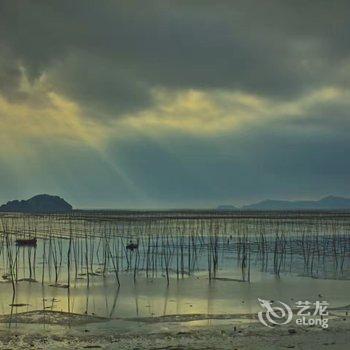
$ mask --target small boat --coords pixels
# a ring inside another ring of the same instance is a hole
[[[131,251],[136,250],[138,249],[138,245],[139,244],[130,242],[126,247],[126,249],[130,250]]]
[[[16,239],[16,245],[19,246],[29,246],[34,247],[32,246],[36,247],[37,245],[37,239],[35,238],[31,238],[33,239]]]

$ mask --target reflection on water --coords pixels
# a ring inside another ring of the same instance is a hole
[[[251,283],[214,280],[209,283],[207,277],[202,276],[176,280],[168,286],[164,277],[151,280],[141,277],[135,284],[131,275],[121,275],[121,286],[116,285],[114,278],[104,278],[94,277],[88,289],[85,284],[79,284],[68,289],[47,286],[31,282],[20,282],[16,291],[14,303],[21,306],[11,308],[12,298],[11,286],[7,283],[0,286],[0,313],[5,314],[20,312],[35,310],[47,310],[62,311],[93,315],[111,318],[146,317],[179,314],[238,314],[255,313],[260,309],[256,298],[262,298],[270,300],[283,300],[291,304],[298,300],[326,300],[330,302],[332,307],[343,306],[349,304],[350,281],[326,280],[292,276],[277,278],[265,273],[254,273]]]
[[[112,217],[102,220],[93,216],[77,217],[2,217],[2,233],[0,237],[0,270],[2,278],[0,286],[0,314],[6,314],[37,310],[61,311],[115,318],[145,317],[177,314],[237,314],[256,313],[259,309],[257,298],[281,300],[291,303],[297,300],[327,300],[334,307],[349,304],[350,279],[350,260],[349,217],[334,218],[314,216],[305,218],[286,217],[278,218],[267,217],[239,218],[147,218],[128,218]],[[25,247],[15,246],[16,237],[34,237],[38,238],[36,247]]]

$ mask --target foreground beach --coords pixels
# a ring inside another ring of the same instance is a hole
[[[45,315],[33,313],[26,313],[17,317],[16,321],[24,322],[9,325],[4,323],[0,331],[0,349],[7,349],[123,349],[216,349],[342,349],[347,349],[350,338],[350,321],[345,310],[332,315],[329,320],[329,328],[295,326],[294,324],[269,328],[264,326],[258,322],[255,315],[247,315],[242,317],[226,316],[222,317],[218,315],[211,318],[204,315],[184,315],[155,318],[146,318],[138,320],[124,319],[108,321],[102,318],[82,315],[70,315],[58,312],[50,312]],[[42,322],[45,317],[46,324],[38,322]]]

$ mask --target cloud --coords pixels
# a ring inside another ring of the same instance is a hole
[[[319,89],[292,100],[284,101],[279,101],[250,94],[228,90],[188,90],[184,91],[154,90],[152,94],[154,103],[150,108],[144,108],[141,112],[124,115],[122,119],[115,124],[122,128],[149,134],[156,138],[160,135],[179,132],[194,136],[209,137],[215,137],[221,134],[229,134],[234,135],[244,130],[261,127],[265,125],[276,126],[281,129],[288,127],[296,133],[304,134],[308,132],[314,134],[321,135],[327,132],[348,132],[350,125],[350,121],[348,112],[350,107],[350,90],[330,86]]]
[[[73,1],[53,1],[25,2],[4,0],[2,4],[1,32],[0,39],[14,63],[13,71],[19,63],[25,68],[31,82],[44,74],[50,78],[51,86],[69,99],[77,99],[81,105],[88,105],[90,111],[88,115],[96,118],[108,116],[114,118],[126,111],[141,110],[152,103],[148,89],[161,88],[180,90],[229,89],[250,94],[279,99],[287,99],[324,85],[329,85],[338,70],[348,63],[349,45],[345,39],[349,33],[346,15],[349,5],[343,1],[268,1],[263,4],[259,1],[220,1],[214,6],[209,1],[167,1],[151,0],[146,8],[142,2],[111,1],[99,2]]]
[[[1,123],[0,134],[2,142],[2,151],[0,155],[4,157],[11,157],[17,154],[30,154],[36,151],[27,145],[45,140],[46,142],[55,141],[71,145],[83,143],[87,146],[97,149],[103,148],[103,140],[108,136],[108,129],[101,124],[83,117],[80,107],[76,103],[65,98],[53,92],[46,90],[44,81],[37,81],[34,85],[29,83],[24,73],[22,73],[18,83],[17,94],[22,98],[12,100],[0,95],[0,113]]]
[[[0,134],[2,142],[0,166],[7,170],[2,173],[0,188],[6,187],[6,195],[48,191],[57,191],[68,196],[81,205],[115,206],[115,199],[129,206],[195,205],[208,206],[217,201],[241,201],[269,196],[293,197],[334,193],[349,194],[347,182],[350,166],[346,156],[348,151],[350,79],[350,29],[347,16],[350,6],[348,1],[296,0],[240,0],[236,1],[152,0],[147,2],[110,0],[102,2],[81,0],[35,1],[3,0],[0,4]]]

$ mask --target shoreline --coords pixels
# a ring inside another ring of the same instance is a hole
[[[350,316],[344,315],[331,315],[329,321],[329,328],[325,329],[317,327],[297,326],[293,323],[283,326],[278,326],[270,328],[264,326],[255,319],[256,315],[240,318],[232,318],[228,314],[227,318],[210,315],[202,317],[204,315],[172,315],[150,321],[146,319],[121,319],[107,320],[103,319],[95,320],[89,316],[89,322],[79,322],[69,325],[65,322],[53,324],[35,323],[18,323],[9,328],[4,322],[0,330],[0,349],[28,349],[28,348],[53,350],[58,349],[80,349],[84,348],[97,349],[115,349],[160,350],[191,349],[195,350],[214,349],[230,350],[235,349],[317,349],[347,349],[350,338]],[[52,317],[65,317],[59,312],[52,312]],[[73,318],[77,317],[82,321],[86,315],[73,314]]]

